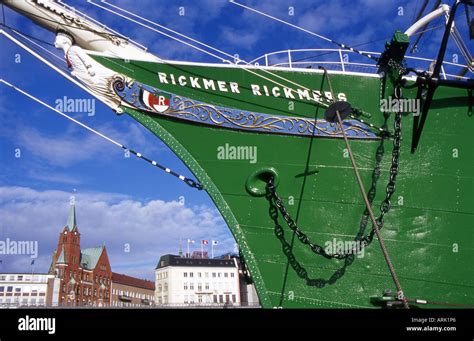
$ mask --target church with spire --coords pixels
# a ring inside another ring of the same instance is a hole
[[[81,249],[81,236],[77,224],[75,204],[74,199],[71,203],[68,219],[66,224],[60,233],[56,250],[54,251],[50,268],[49,273],[60,279],[58,298],[59,306],[105,306],[110,305],[112,273],[105,245],[97,247]]]

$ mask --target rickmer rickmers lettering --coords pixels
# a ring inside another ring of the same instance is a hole
[[[229,92],[237,94],[241,94],[241,87],[239,83],[235,82],[230,82],[183,75],[168,74],[163,72],[158,72],[158,79],[161,84],[168,84],[177,85],[183,87],[189,87],[197,89],[201,89],[225,93]],[[320,101],[324,99],[331,101],[333,100],[331,92],[327,91],[322,92],[318,90],[311,90],[299,88],[294,89],[286,87],[261,85],[257,84],[250,84],[251,93],[255,96],[282,97],[289,99],[297,99],[311,101]],[[337,93],[337,100],[342,101],[347,101],[347,97],[345,93]]]
[[[327,38],[338,47],[323,52],[324,58],[303,59],[291,58],[302,50],[285,51],[276,57],[289,60],[285,68],[224,64],[166,61],[65,6],[61,1],[0,1],[54,33],[61,30],[64,53],[72,48],[88,62],[78,66],[71,75],[119,115],[109,117],[117,121],[128,115],[148,129],[180,158],[197,179],[185,178],[135,151],[137,157],[172,175],[194,188],[201,189],[212,199],[234,237],[250,280],[255,284],[262,307],[309,308],[411,307],[474,307],[474,301],[474,239],[472,233],[472,220],[474,216],[474,134],[472,64],[443,63],[446,43],[451,34],[457,6],[466,4],[470,10],[470,1],[460,0],[451,7],[444,5],[429,14],[420,12],[419,20],[404,32],[396,31],[382,53],[364,53]],[[412,40],[430,21],[448,15],[438,58],[412,58],[404,56]],[[19,33],[4,30],[1,34],[22,47],[31,45]],[[123,20],[133,19],[127,16],[142,10],[137,6],[120,12]],[[341,62],[340,53],[348,53],[350,62]],[[399,105],[413,99],[405,113]],[[377,225],[381,235],[370,239]],[[37,52],[36,57],[45,62],[49,59]],[[354,171],[358,171],[361,184],[355,181]],[[368,205],[361,195],[361,188],[366,192]],[[333,120],[338,112],[342,122]],[[383,238],[385,249],[377,245]],[[401,291],[409,300],[402,300]],[[264,61],[266,55],[254,61]]]

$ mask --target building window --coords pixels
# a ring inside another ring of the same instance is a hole
[[[190,290],[194,290],[194,283],[190,283]]]
[[[230,274],[233,279],[234,277],[234,273],[232,273]]]
[[[224,303],[223,299],[223,295],[219,295],[219,303]]]
[[[186,282],[184,282],[184,290],[188,290],[188,283]]]
[[[208,278],[209,277],[209,273],[207,272],[205,272],[205,277]]]
[[[12,286],[8,286],[7,288],[7,292],[11,293],[12,291],[13,293],[13,287]]]
[[[228,273],[224,273],[224,277],[227,278],[228,277]]]
[[[15,290],[16,293],[21,293],[21,287],[16,287]]]
[[[184,272],[184,277],[187,277],[188,273],[186,272]]]
[[[168,285],[166,282],[164,285],[164,291],[168,291]]]
[[[200,279],[202,275],[202,274],[203,273],[199,272],[197,274]]]
[[[219,272],[218,274],[218,278],[220,278],[221,277],[221,273]]]
[[[198,285],[198,291],[201,292],[202,290],[202,285],[200,282]]]
[[[232,302],[235,303],[236,303],[236,296],[234,293],[232,296]]]
[[[213,279],[214,278],[216,277],[216,273],[214,271],[212,274]]]
[[[190,272],[190,277],[193,278],[193,272]]]
[[[213,301],[214,303],[218,303],[218,300],[217,295],[213,295]]]
[[[17,279],[19,281],[23,281],[23,275],[19,275]]]
[[[6,275],[0,275],[0,280],[5,281],[6,279]]]
[[[205,290],[209,290],[209,283],[205,283]]]
[[[187,304],[188,302],[188,295],[184,295],[184,303]]]
[[[190,303],[193,304],[194,304],[194,295],[190,295]]]
[[[198,295],[198,303],[202,303],[202,295]]]

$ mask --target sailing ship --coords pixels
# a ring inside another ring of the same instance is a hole
[[[427,0],[415,23],[404,32],[396,31],[382,53],[360,51],[234,1],[229,3],[290,26],[335,44],[335,49],[294,50],[269,53],[250,62],[246,62],[165,27],[151,20],[105,1],[89,3],[145,28],[197,47],[221,58],[219,63],[201,63],[164,60],[148,52],[146,48],[60,1],[37,0],[25,1],[2,1],[2,3],[41,26],[69,39],[76,48],[66,48],[84,63],[83,70],[73,70],[73,76],[52,62],[49,55],[18,30],[3,28],[3,35],[112,108],[119,115],[129,115],[161,139],[189,168],[196,179],[186,178],[135,151],[136,156],[164,170],[210,196],[236,240],[249,278],[255,285],[262,307],[356,308],[361,307],[449,307],[474,305],[473,261],[474,257],[473,217],[474,167],[472,71],[474,67],[472,57],[455,25],[456,9],[464,6],[472,34],[472,0],[455,1],[452,6],[436,4],[431,12],[423,16]],[[445,30],[436,59],[406,56],[407,49],[432,20],[446,17]],[[465,64],[443,61],[448,39],[455,39],[465,59]],[[325,56],[317,60],[301,58],[309,53]],[[404,100],[415,105],[407,109],[399,105]],[[3,80],[18,91],[22,90]],[[272,65],[274,56],[279,62]]]

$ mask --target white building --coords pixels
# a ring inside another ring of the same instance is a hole
[[[54,277],[54,275],[44,274],[35,274],[9,273],[7,274],[0,274],[0,307],[2,308],[26,306],[58,306],[59,288],[59,279]]]
[[[241,305],[239,274],[238,265],[236,259],[213,259],[185,258],[180,256],[170,255],[166,255],[161,257],[155,271],[155,302],[157,306],[181,306],[185,305],[194,306],[219,306],[232,305],[237,306]]]

